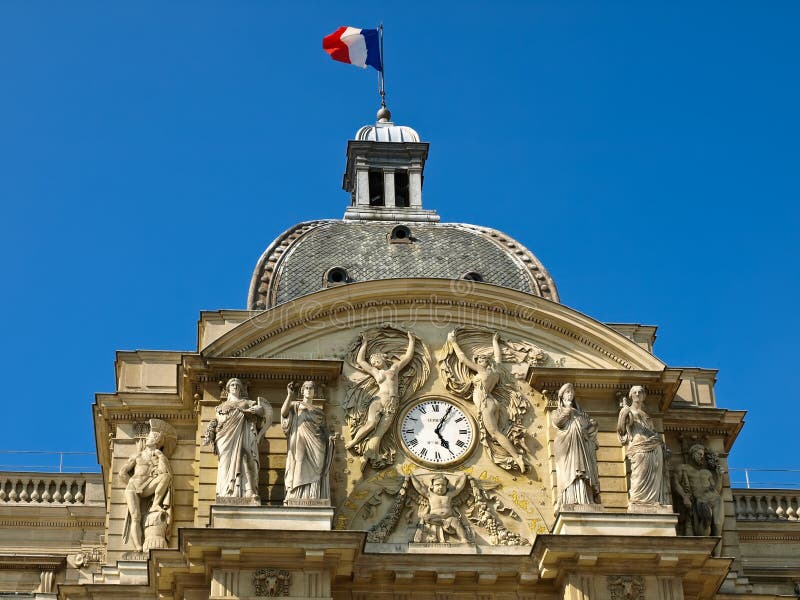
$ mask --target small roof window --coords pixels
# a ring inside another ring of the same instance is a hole
[[[349,283],[351,279],[346,269],[338,266],[328,269],[325,273],[325,286],[328,287]]]
[[[410,243],[412,240],[412,233],[409,227],[402,225],[397,225],[392,229],[390,234],[389,239],[391,243]]]

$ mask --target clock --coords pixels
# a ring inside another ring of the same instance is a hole
[[[471,416],[451,401],[441,398],[425,398],[410,405],[401,415],[399,421],[399,437],[405,451],[414,461],[430,467],[450,465],[465,459],[473,449],[476,441],[476,427]]]

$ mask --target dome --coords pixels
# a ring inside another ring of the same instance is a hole
[[[301,223],[289,229],[269,246],[257,263],[250,286],[248,306],[252,310],[263,310],[330,287],[372,280],[407,278],[428,278],[477,281],[513,289],[558,302],[558,296],[555,284],[543,265],[527,248],[508,236],[496,230],[472,225],[452,223],[323,220]]]
[[[412,127],[396,125],[391,122],[378,122],[378,123],[361,127],[357,132],[355,136],[355,140],[360,141],[383,142],[412,142],[417,143],[421,141],[418,133]]]

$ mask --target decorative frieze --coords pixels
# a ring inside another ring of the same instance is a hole
[[[612,600],[644,600],[645,596],[645,581],[643,577],[638,575],[613,575],[607,577],[607,587]]]
[[[275,597],[288,596],[291,579],[291,574],[288,570],[269,568],[263,568],[254,572],[252,576],[252,583],[257,597]]]

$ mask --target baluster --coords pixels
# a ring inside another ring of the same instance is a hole
[[[754,516],[755,520],[764,520],[764,515],[761,505],[761,501],[762,497],[758,496],[754,496],[754,502],[755,506],[754,509]]]
[[[0,483],[0,501],[6,501],[7,497],[6,489],[7,481],[8,480],[2,480]]]
[[[30,498],[29,491],[28,493],[28,488],[30,484],[30,480],[26,480],[22,482],[20,494],[20,501],[24,502],[28,502]]]
[[[72,492],[73,484],[74,486],[74,481],[70,480],[65,480],[66,490],[64,497],[64,503],[72,503],[74,499]]]
[[[50,491],[52,483],[52,480],[44,480],[44,490],[42,496],[43,501],[48,503],[52,501],[52,497]]]
[[[798,518],[798,513],[795,507],[798,501],[798,497],[791,497],[787,499],[788,508],[787,509],[787,519],[790,521],[797,521],[799,517]]]
[[[778,518],[773,504],[776,503],[776,497],[772,496],[766,496],[765,499],[767,507],[766,510],[766,520],[777,520]]]
[[[12,501],[18,501],[18,495],[17,488],[20,484],[21,486],[21,481],[17,480],[12,487],[9,495],[9,499]]]
[[[786,501],[786,496],[776,496],[777,506],[775,513],[778,520],[786,520],[786,512],[784,508]]]
[[[79,481],[78,484],[78,490],[75,499],[77,503],[83,503],[85,497],[84,493],[86,481]]]
[[[61,490],[62,481],[56,479],[55,486],[55,490],[53,496],[53,500],[57,503],[61,503],[63,498]]]
[[[41,500],[41,496],[39,492],[39,488],[42,480],[33,480],[33,488],[31,496],[31,502],[38,502]]]

